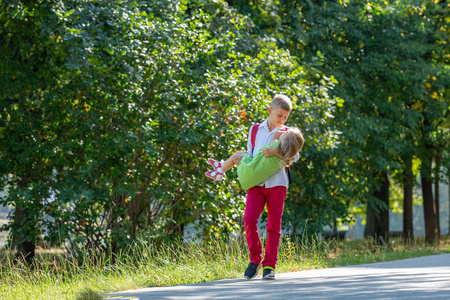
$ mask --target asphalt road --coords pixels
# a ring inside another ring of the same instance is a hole
[[[156,287],[108,294],[104,296],[117,300],[123,298],[144,300],[149,299],[296,299],[406,299],[410,300],[421,299],[450,299],[450,254],[437,255],[394,261],[343,267],[277,274],[275,281],[261,280],[261,270],[258,277],[252,280],[240,279],[223,280],[204,283],[166,287]]]

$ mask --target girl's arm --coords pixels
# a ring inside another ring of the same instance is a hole
[[[265,147],[264,149],[263,147],[263,153],[264,157],[270,157],[275,155],[279,157],[280,158],[282,158],[281,154],[278,148]]]
[[[284,159],[283,158],[278,148],[265,147],[263,150],[263,154],[265,157],[269,157],[275,155],[279,157],[280,159]],[[297,152],[296,156],[292,157],[289,158],[290,162],[291,161],[295,159],[298,160],[298,154]]]
[[[263,154],[265,157],[269,157],[275,155],[279,157],[280,158],[282,158],[278,148],[265,147],[263,150]],[[274,134],[272,138],[271,144],[273,144],[274,141],[280,138],[280,136],[284,134],[287,131],[285,130],[280,130]]]
[[[274,134],[272,138],[271,143],[272,143],[276,140],[280,138],[281,134],[282,135],[287,131],[285,130],[280,130]]]

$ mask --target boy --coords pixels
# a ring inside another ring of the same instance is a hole
[[[245,279],[252,279],[256,276],[260,267],[263,267],[263,279],[275,279],[275,271],[277,260],[278,250],[281,233],[281,222],[284,204],[289,183],[288,176],[285,168],[280,168],[277,172],[262,183],[249,189],[247,193],[244,217],[244,223],[246,234],[247,242],[250,254],[250,262],[244,274]],[[268,110],[269,116],[267,120],[260,124],[257,130],[254,149],[252,145],[251,139],[253,127],[250,129],[247,146],[249,154],[255,153],[268,142],[271,141],[274,134],[281,130],[286,130],[283,125],[286,121],[292,109],[292,104],[289,98],[284,95],[277,94],[273,99]],[[264,209],[265,204],[267,207],[268,214],[267,223],[267,240],[264,260],[262,260],[262,247],[257,227],[258,219]],[[274,148],[264,148],[263,153],[266,158],[274,155],[281,156],[278,149]],[[235,165],[239,164],[241,157],[236,155],[235,160]],[[294,162],[298,160],[299,155],[298,153],[292,158]]]

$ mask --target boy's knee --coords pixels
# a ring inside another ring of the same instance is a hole
[[[281,235],[281,227],[278,228],[274,227],[276,228],[272,227],[268,227],[267,230],[268,233],[272,233],[274,234]]]
[[[268,232],[280,233],[281,231],[281,222],[275,222],[277,223],[269,222],[268,221],[267,227],[268,228],[266,228]]]
[[[245,216],[244,219],[244,224],[256,224],[258,221],[258,217],[250,216]]]

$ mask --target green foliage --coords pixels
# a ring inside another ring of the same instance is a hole
[[[144,3],[115,1],[74,1],[65,4],[47,3],[43,6],[3,2],[2,36],[11,37],[1,50],[4,57],[2,72],[2,115],[0,127],[5,135],[2,152],[1,176],[8,178],[2,183],[1,190],[11,187],[10,194],[0,203],[28,209],[33,219],[7,226],[13,236],[33,224],[27,235],[33,242],[42,225],[46,230],[45,240],[53,244],[69,243],[75,248],[117,250],[140,235],[155,237],[175,237],[181,235],[185,226],[196,221],[205,238],[218,237],[227,238],[230,232],[238,230],[244,205],[244,192],[240,191],[236,176],[230,172],[226,184],[205,183],[206,157],[222,158],[245,147],[249,126],[264,119],[269,102],[275,93],[284,92],[297,101],[297,117],[313,143],[329,147],[324,122],[315,122],[326,114],[330,117],[334,103],[326,93],[332,86],[327,80],[305,81],[312,76],[285,51],[277,48],[275,43],[251,36],[252,21],[221,2],[197,1],[188,4],[177,1]]]
[[[443,2],[430,1],[422,2],[354,1],[246,1],[231,1],[241,12],[251,16],[257,26],[252,30],[255,34],[269,36],[277,41],[278,46],[288,50],[304,64],[329,78],[335,85],[330,91],[330,98],[337,100],[334,116],[321,130],[336,141],[328,150],[314,145],[305,149],[305,159],[294,166],[295,184],[291,189],[284,218],[300,225],[306,220],[317,228],[326,223],[332,223],[336,218],[345,217],[348,207],[369,199],[375,201],[371,195],[379,188],[380,184],[376,174],[387,171],[391,173],[402,169],[405,158],[414,155],[426,160],[425,152],[435,157],[437,151],[423,151],[425,142],[432,145],[434,149],[446,149],[449,116],[447,90],[444,86],[448,86],[448,23],[448,6]],[[296,119],[296,123],[302,128],[306,123]],[[322,114],[317,120],[325,119]]]
[[[288,124],[300,127],[307,139],[299,162],[293,165],[293,182],[286,202],[284,224],[300,229],[306,226],[318,230],[338,219],[346,220],[350,207],[366,200],[379,187],[378,172],[400,174],[405,157],[413,155],[425,160],[427,152],[423,145],[432,145],[432,155],[439,153],[447,170],[449,109],[448,96],[448,7],[429,1],[422,3],[391,3],[383,1],[190,1],[99,1],[35,2],[2,1],[0,15],[0,98],[0,190],[9,192],[0,202],[14,207],[13,222],[2,229],[11,229],[11,238],[34,241],[44,227],[47,241],[56,245],[67,242],[90,249],[117,250],[140,236],[172,239],[181,235],[187,223],[196,223],[205,239],[215,236],[226,239],[230,233],[240,229],[245,193],[239,189],[236,175],[230,172],[224,185],[205,180],[206,158],[223,158],[245,147],[248,129],[266,118],[268,104],[275,93],[286,93],[295,103]]]
[[[2,1],[0,14],[1,38],[0,50],[3,59],[0,63],[0,115],[0,126],[2,138],[0,149],[0,178],[1,176],[0,190],[4,191],[8,190],[8,197],[1,200],[2,204],[10,204],[16,208],[13,214],[15,222],[10,225],[13,237],[23,241],[29,241],[33,242],[40,230],[39,225],[43,215],[43,199],[48,198],[50,193],[48,185],[53,169],[50,161],[54,156],[53,148],[47,131],[51,131],[58,121],[53,116],[58,113],[55,109],[52,97],[46,93],[50,90],[56,89],[59,75],[59,56],[53,54],[62,51],[56,46],[48,50],[48,44],[53,42],[48,37],[58,30],[55,26],[56,18],[51,16],[49,5],[40,5],[36,3],[31,3],[27,6],[21,3]]]

